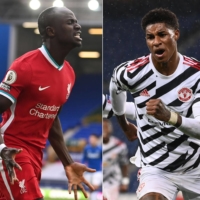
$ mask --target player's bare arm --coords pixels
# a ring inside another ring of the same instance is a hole
[[[22,150],[23,149],[9,148],[5,146],[4,141],[1,134],[0,135],[0,155],[2,158],[8,171],[8,172],[10,179],[11,184],[14,184],[14,181],[18,181],[14,168],[21,170],[21,167],[15,162],[15,158],[16,154],[20,153]],[[6,110],[12,105],[12,102],[7,98],[1,95],[0,96],[0,114],[1,114]]]
[[[126,119],[125,115],[117,116],[116,114],[116,117],[120,126],[125,134],[128,140],[133,141],[137,139],[137,129],[135,125],[131,123]]]
[[[87,198],[88,196],[82,184],[83,183],[87,185],[91,190],[94,190],[94,187],[88,182],[87,182],[83,176],[84,171],[90,172],[94,172],[97,170],[89,168],[86,166],[80,163],[74,162],[70,155],[65,143],[64,140],[61,126],[60,121],[58,117],[56,117],[53,124],[51,130],[50,128],[49,136],[48,138],[52,146],[62,163],[64,167],[68,181],[68,189],[70,194],[71,192],[72,188],[74,192],[74,196],[75,200],[78,200],[77,193],[77,188],[79,187],[82,191],[85,197]]]

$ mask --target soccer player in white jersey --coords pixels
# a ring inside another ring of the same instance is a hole
[[[110,200],[116,200],[118,199],[120,190],[125,192],[128,188],[129,183],[128,172],[128,150],[126,144],[114,136],[112,135],[113,129],[111,121],[108,119],[103,119],[103,192],[105,196],[106,197]]]
[[[200,131],[200,62],[192,58],[180,54],[177,48],[177,44],[180,34],[178,20],[175,14],[166,9],[159,8],[150,11],[142,18],[142,27],[146,36],[146,43],[151,54],[121,64],[115,68],[110,84],[110,92],[113,111],[116,116],[121,127],[129,139],[136,134],[139,140],[140,156],[140,165],[142,168],[140,175],[140,184],[137,190],[137,196],[139,200],[175,200],[178,191],[182,191],[185,200],[196,200],[200,199],[200,180],[199,176],[200,166]],[[126,119],[125,113],[126,91],[131,93],[134,99],[136,114],[137,128]]]

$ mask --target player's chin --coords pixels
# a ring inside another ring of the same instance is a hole
[[[82,42],[80,41],[78,42],[76,42],[75,45],[77,47],[81,47],[82,46]]]

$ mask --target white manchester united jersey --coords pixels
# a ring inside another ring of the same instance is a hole
[[[128,164],[128,160],[127,155],[128,152],[126,144],[115,137],[113,136],[111,136],[109,141],[107,144],[103,144],[103,180],[105,188],[108,185],[120,185],[121,180],[122,176],[120,166],[122,165],[126,165]]]
[[[133,97],[136,108],[138,132],[138,136],[141,156],[142,165],[151,165],[167,171],[187,171],[198,167],[200,162],[200,140],[189,137],[175,127],[165,122],[157,120],[152,116],[146,114],[146,103],[151,99],[161,99],[168,109],[176,112],[183,116],[190,118],[193,118],[192,109],[194,102],[200,101],[200,62],[195,59],[180,55],[180,60],[176,70],[171,76],[166,76],[159,73],[154,66],[151,59],[151,55],[141,57],[135,60],[123,63],[116,68],[115,69],[111,82],[116,85],[118,89],[117,93],[125,90],[130,91]]]

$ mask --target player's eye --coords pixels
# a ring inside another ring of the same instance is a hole
[[[71,19],[66,22],[69,24],[73,24],[77,23],[77,20]]]
[[[154,37],[153,35],[147,35],[146,38],[147,40],[151,40],[155,38]]]

